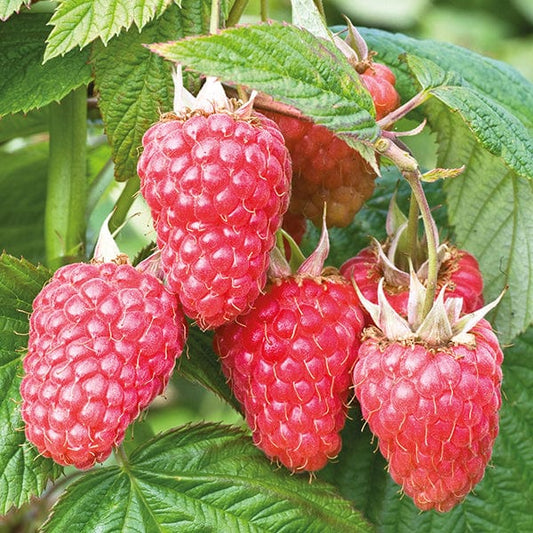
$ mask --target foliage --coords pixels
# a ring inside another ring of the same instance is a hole
[[[56,266],[47,249],[45,214],[53,200],[54,165],[47,171],[49,149],[56,143],[48,124],[70,91],[87,87],[89,107],[86,156],[71,153],[72,165],[88,171],[71,177],[86,187],[85,204],[74,207],[88,227],[77,248],[89,259],[103,204],[116,205],[115,228],[125,220],[138,188],[136,164],[144,131],[172,106],[171,60],[188,66],[187,83],[192,92],[198,89],[201,75],[216,75],[226,83],[260,91],[297,108],[366,154],[381,133],[370,98],[347,59],[337,50],[305,0],[294,1],[295,19],[302,27],[280,22],[238,26],[208,37],[211,4],[205,0],[108,1],[102,13],[96,0],[68,0],[55,4],[8,0],[0,3],[0,190],[0,303],[0,514],[23,514],[30,499],[41,496],[47,505],[56,480],[66,485],[42,529],[50,533],[76,527],[80,531],[152,530],[171,531],[372,531],[393,532],[526,531],[532,528],[533,489],[533,243],[533,86],[509,66],[457,46],[371,29],[360,29],[369,46],[396,74],[403,104],[415,96],[421,104],[408,116],[417,122],[426,119],[436,147],[436,164],[442,168],[466,167],[462,176],[425,186],[443,238],[448,237],[478,257],[485,281],[485,298],[491,301],[507,286],[506,296],[490,318],[506,347],[500,433],[489,470],[475,492],[449,514],[420,513],[391,480],[368,430],[362,427],[356,405],[344,432],[342,454],[311,481],[276,468],[254,447],[245,429],[207,422],[181,426],[154,436],[140,428],[118,455],[103,466],[76,477],[42,456],[25,440],[19,409],[22,365],[32,301],[52,273],[47,267]],[[329,264],[338,265],[367,245],[369,234],[383,239],[387,204],[396,189],[401,204],[406,207],[409,189],[395,168],[385,165],[374,195],[348,228],[332,230]],[[229,406],[237,408],[211,347],[211,336],[191,326],[187,351],[175,373],[215,393]],[[130,248],[140,251],[154,241],[152,229],[129,221]],[[302,246],[310,250],[319,234],[311,227]],[[54,230],[61,240],[72,218],[61,215],[62,224]],[[105,181],[110,156],[118,185]],[[232,16],[232,2],[223,2],[221,13]],[[161,410],[173,405],[172,392]],[[142,424],[150,425],[151,411]]]

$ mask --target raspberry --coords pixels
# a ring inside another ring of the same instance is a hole
[[[326,222],[328,227],[335,226],[342,227],[347,226],[366,201],[370,198],[374,190],[375,172],[359,153],[325,127],[303,118],[294,117],[271,111],[265,111],[266,115],[277,123],[284,136],[286,145],[291,155],[293,171],[293,182],[290,207],[292,213],[302,215],[311,220],[317,227],[321,226],[324,203],[327,204]],[[375,63],[361,75],[363,83],[367,86],[373,98],[378,119],[396,108],[399,103],[399,96],[394,87],[394,76],[388,67]]]
[[[491,456],[494,441],[498,433],[498,410],[501,404],[500,386],[502,377],[501,366],[503,355],[489,323],[482,319],[469,333],[475,338],[475,347],[453,342],[440,348],[430,347],[420,342],[390,341],[375,333],[364,340],[359,351],[359,358],[353,373],[354,391],[360,403],[363,416],[373,433],[378,437],[380,451],[389,463],[389,471],[392,477],[414,501],[417,507],[423,510],[434,509],[441,512],[448,511],[461,501],[482,478]]]
[[[363,321],[363,316],[350,285],[338,275],[315,277],[295,275],[276,279],[256,301],[253,309],[233,323],[216,330],[214,342],[216,352],[221,356],[222,367],[238,400],[243,406],[247,422],[252,430],[254,443],[272,460],[277,460],[292,471],[314,471],[323,468],[328,460],[337,455],[341,447],[340,431],[345,424],[346,406],[350,384],[350,373],[356,358]]]
[[[80,469],[86,469],[105,460],[124,437],[125,429],[154,398],[163,391],[185,342],[186,325],[182,311],[178,308],[176,298],[154,276],[138,271],[130,265],[113,263],[81,264],[77,263],[60,268],[35,299],[30,324],[28,352],[23,362],[25,374],[21,382],[22,410],[26,435],[43,456],[50,457],[62,465],[73,465]]]
[[[461,297],[463,301],[463,313],[469,313],[483,306],[483,281],[477,260],[470,254],[453,246],[448,245],[445,260],[440,264],[437,291],[446,285],[445,297]],[[364,296],[373,303],[377,303],[378,282],[384,275],[384,268],[379,259],[379,246],[375,244],[362,250],[355,256],[347,260],[340,268],[340,273],[348,279],[353,279]],[[407,316],[409,289],[408,284],[396,284],[392,282],[388,282],[385,276],[384,291],[390,304],[402,315]]]
[[[177,294],[187,315],[196,320],[203,329],[213,328],[231,320],[248,309],[265,285],[270,253],[275,243],[274,235],[281,225],[282,217],[288,206],[291,172],[290,159],[280,131],[272,121],[258,114],[245,117],[229,112],[195,112],[181,119],[174,117],[157,123],[146,132],[143,141],[144,150],[138,162],[138,172],[141,179],[141,190],[150,208],[155,222],[158,244],[162,252],[162,266],[169,288]]]
[[[376,119],[379,120],[397,108],[400,103],[400,98],[398,93],[395,88],[396,78],[390,69],[386,65],[372,62],[368,68],[360,75],[363,83],[370,93],[376,110]]]

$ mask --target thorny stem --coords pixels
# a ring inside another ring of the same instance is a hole
[[[245,9],[248,4],[248,0],[235,0],[235,1],[229,13],[228,18],[226,22],[226,26],[229,27],[236,25],[239,21]]]
[[[423,91],[418,93],[412,98],[404,104],[382,118],[377,123],[381,129],[386,129],[391,127],[397,121],[405,116],[411,111],[417,107],[425,102],[430,96],[429,92]]]

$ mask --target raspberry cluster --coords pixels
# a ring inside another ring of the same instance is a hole
[[[319,470],[338,454],[352,390],[394,478],[420,509],[447,511],[463,499],[484,474],[498,430],[502,352],[488,322],[482,316],[495,305],[483,306],[483,282],[476,259],[465,251],[443,244],[434,251],[437,296],[427,292],[429,261],[407,256],[399,247],[405,223],[390,233],[388,242],[364,249],[338,269],[323,266],[329,251],[326,225],[346,226],[373,192],[375,173],[358,153],[323,127],[304,119],[268,111],[268,117],[226,98],[219,83],[209,78],[196,99],[189,94],[181,109],[165,115],[145,133],[138,168],[142,193],[152,213],[163,280],[121,261],[69,265],[59,269],[34,301],[21,395],[27,437],[43,455],[84,470],[105,459],[122,440],[126,429],[165,387],[186,340],[188,315],[202,330],[215,329],[214,347],[235,397],[240,402],[255,443],[270,458],[294,472]],[[394,75],[385,65],[365,61],[361,79],[372,95],[378,121],[400,105]],[[327,204],[324,229],[317,249],[293,272],[283,256],[284,242],[276,241],[282,226],[300,242],[308,219],[319,225]],[[409,263],[410,274],[395,263],[397,256]]]

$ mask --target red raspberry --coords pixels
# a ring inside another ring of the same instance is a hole
[[[462,313],[469,313],[483,306],[483,281],[477,260],[470,254],[453,246],[448,245],[448,258],[440,265],[437,289],[437,293],[446,285],[445,297],[461,297],[463,301]],[[350,280],[353,279],[364,296],[373,303],[377,303],[378,282],[385,275],[378,257],[378,247],[374,245],[361,250],[357,255],[347,260],[340,268],[340,273]],[[388,301],[400,314],[406,316],[408,307],[409,285],[395,285],[385,280],[384,289]]]
[[[379,120],[397,108],[400,103],[400,97],[395,88],[396,78],[390,69],[386,65],[372,62],[368,68],[360,75],[363,83],[371,94],[376,111],[376,119]]]
[[[21,382],[22,415],[26,425],[26,435],[43,456],[50,457],[58,463],[85,469],[105,460],[124,437],[125,429],[154,398],[163,391],[185,342],[187,324],[174,296],[153,276],[140,272],[127,264],[101,263],[97,264],[72,264],[59,269],[34,301],[30,324],[28,352],[23,362],[25,374]]]
[[[236,397],[243,406],[247,422],[252,430],[254,442],[273,460],[277,460],[293,471],[314,471],[323,468],[328,460],[337,455],[341,447],[340,431],[345,424],[346,406],[350,384],[350,373],[356,358],[363,321],[363,316],[351,287],[338,275],[323,277],[307,277],[298,275],[276,280],[256,301],[253,309],[236,321],[217,330],[215,336],[215,349],[221,357],[222,366]]]
[[[389,473],[421,510],[435,509],[444,513],[459,503],[482,478],[491,455],[494,441],[498,433],[498,410],[501,404],[500,386],[502,377],[501,366],[503,355],[496,338],[488,322],[482,320],[469,332],[474,336],[475,346],[455,343],[429,348],[425,343],[409,341],[390,341],[375,331],[362,343],[353,375],[354,389],[364,417],[373,433],[378,437],[380,450],[389,463]]]
[[[169,288],[177,294],[187,314],[196,320],[202,329],[212,328],[231,320],[248,309],[265,285],[270,253],[275,243],[274,235],[281,225],[282,216],[288,207],[291,172],[290,159],[280,131],[274,123],[261,115],[255,114],[246,119],[228,112],[208,113],[197,112],[183,120],[176,118],[159,122],[148,130],[143,139],[144,151],[138,162],[138,172],[141,179],[141,190],[152,211],[162,255],[162,264]]]
[[[366,201],[370,198],[374,190],[375,172],[359,153],[325,127],[303,118],[298,118],[270,111],[264,113],[277,123],[283,134],[286,145],[291,155],[294,176],[292,189],[290,209],[292,213],[303,215],[314,223],[317,227],[321,227],[324,204],[327,203],[326,222],[328,226],[347,226]],[[385,65],[374,64],[361,75],[374,100],[378,119],[396,108],[399,103],[399,96],[394,87],[395,77]]]

